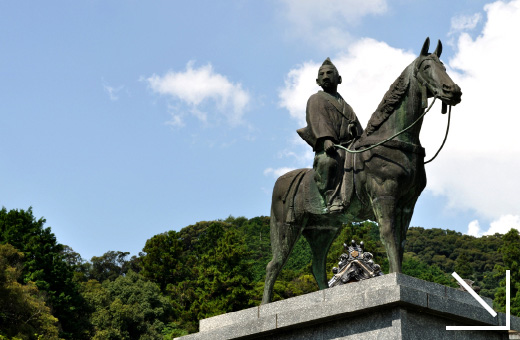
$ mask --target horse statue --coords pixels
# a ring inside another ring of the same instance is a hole
[[[334,213],[328,211],[315,182],[313,169],[298,169],[281,176],[276,182],[273,190],[270,223],[270,236],[273,258],[267,265],[262,304],[269,303],[272,297],[275,280],[289,257],[296,242],[303,233],[312,251],[312,271],[320,289],[328,288],[326,269],[326,256],[333,241],[344,223],[374,220],[379,224],[381,239],[387,251],[390,272],[401,272],[406,235],[416,201],[426,185],[426,177],[424,163],[425,152],[420,143],[419,135],[424,115],[428,106],[428,98],[441,99],[444,113],[447,105],[456,105],[461,101],[462,89],[449,78],[443,63],[439,60],[442,50],[440,39],[434,53],[428,53],[430,42],[427,38],[418,57],[407,67],[390,87],[359,138],[352,143],[347,150],[338,146],[337,152],[344,152],[345,163],[341,187],[343,197],[347,197],[348,204],[343,211]]]

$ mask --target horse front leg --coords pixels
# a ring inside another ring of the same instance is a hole
[[[403,232],[403,226],[405,229],[408,227],[402,225],[401,212],[397,205],[397,199],[392,196],[378,196],[372,202],[373,210],[380,228],[381,239],[386,249],[389,262],[389,269],[390,273],[395,272],[401,273],[402,269],[402,262],[404,250],[404,241],[406,233],[406,230]]]

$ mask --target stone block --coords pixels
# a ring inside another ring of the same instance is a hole
[[[412,288],[426,293],[431,294],[442,296],[446,295],[446,286],[422,280],[405,275],[396,273],[388,274],[389,276],[393,274],[396,278],[396,284],[400,286]]]
[[[233,324],[247,322],[258,318],[258,307],[254,307],[239,311],[227,313],[201,320],[200,319],[199,326],[200,332],[203,332],[211,330]]]
[[[437,312],[440,314],[448,314],[451,318],[476,320],[478,324],[497,325],[498,320],[491,315],[488,311],[477,302],[477,306],[473,304],[466,303],[466,299],[464,302],[454,300],[446,297],[442,297],[434,295],[428,295],[428,308],[433,312]]]
[[[307,323],[312,323],[318,320],[324,320],[333,319],[341,317],[345,317],[345,314],[352,313],[364,309],[364,296],[361,294],[350,296],[342,296],[342,299],[332,300],[314,304],[309,304],[297,311],[287,311],[278,313],[278,328],[288,327],[296,325],[303,325]]]
[[[254,336],[255,337],[261,336],[266,333],[276,330],[276,323],[277,315],[273,314],[267,316],[243,322],[239,322],[221,327],[212,329],[208,331],[204,331],[177,338],[175,339],[190,340],[216,340],[235,339]]]
[[[259,305],[259,317],[285,312],[293,310],[299,310],[308,307],[309,305],[313,305],[321,303],[324,301],[324,290],[319,291],[307,294],[284,300],[278,301],[263,305]]]
[[[475,299],[473,297],[471,294],[465,291],[461,291],[461,290],[449,287],[446,287],[446,297],[452,300],[454,300],[465,303],[471,305],[478,306],[483,308],[481,304]],[[493,304],[492,299],[486,297],[482,297],[483,300],[491,307],[493,307]]]
[[[472,325],[505,325],[505,317],[502,313],[495,319],[469,293],[399,274],[394,273],[364,281],[343,285],[293,298],[206,319],[200,321],[200,332],[179,338],[185,340],[246,339],[279,339],[283,340],[304,339],[322,340],[329,339],[367,340],[378,339],[390,340],[405,339],[420,339],[503,340],[507,339],[507,331],[500,330],[488,331],[447,331],[445,326]],[[516,330],[520,329],[520,318],[511,317],[511,329]]]

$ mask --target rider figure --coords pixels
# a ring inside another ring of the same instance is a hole
[[[345,155],[344,151],[337,151],[333,144],[339,144],[346,147],[352,140],[361,135],[363,130],[356,115],[350,106],[337,91],[337,87],[342,81],[338,71],[328,57],[319,68],[317,83],[323,89],[310,97],[307,104],[306,115],[307,126],[296,131],[312,147],[315,154],[313,166],[315,173],[315,180],[319,190],[327,206],[329,212],[343,212],[346,197],[339,197]]]

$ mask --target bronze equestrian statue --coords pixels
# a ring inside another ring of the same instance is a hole
[[[439,59],[443,48],[440,40],[434,53],[428,53],[430,42],[427,38],[418,57],[407,67],[390,87],[363,132],[352,110],[336,91],[341,78],[330,61],[326,60],[320,69],[317,81],[326,93],[313,95],[309,100],[307,111],[307,127],[297,131],[313,148],[316,153],[313,169],[302,169],[294,170],[278,178],[273,189],[270,226],[273,258],[266,267],[266,277],[262,303],[269,303],[272,298],[272,290],[277,277],[301,235],[306,237],[313,254],[312,271],[320,289],[328,288],[326,272],[326,257],[331,244],[344,223],[373,220],[379,224],[381,239],[386,249],[391,272],[401,272],[406,234],[417,199],[426,185],[424,162],[425,152],[420,143],[419,134],[429,97],[442,100],[444,113],[446,105],[457,105],[461,100],[461,89],[447,74],[443,64]],[[318,126],[329,123],[334,115],[339,123],[332,127],[332,132],[323,134],[316,127],[313,107],[318,107],[326,117]],[[329,104],[333,104],[342,116],[332,110]]]

